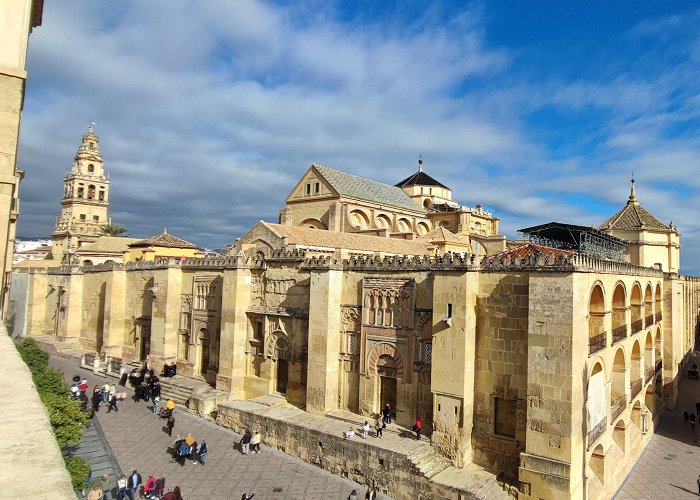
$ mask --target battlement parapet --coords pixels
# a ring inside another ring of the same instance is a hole
[[[654,268],[640,266],[628,263],[603,259],[583,254],[575,254],[572,259],[572,263],[576,271],[583,271],[606,274],[613,274],[630,275],[663,278],[664,274],[662,270]]]

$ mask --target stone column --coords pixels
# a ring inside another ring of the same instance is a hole
[[[223,273],[223,280],[220,341],[219,348],[219,369],[216,380],[216,388],[230,393],[233,398],[241,399],[245,398],[246,347],[248,340],[248,320],[246,312],[250,305],[252,296],[252,282],[250,268],[245,256],[237,256],[231,266],[226,267]]]
[[[170,262],[165,268],[157,269],[154,274],[154,296],[151,323],[151,333],[150,360],[154,370],[161,371],[164,361],[174,361],[177,354],[177,348],[180,307],[182,288],[182,271],[179,265]]]
[[[70,338],[78,340],[81,337],[82,317],[83,274],[79,267],[71,267],[65,279],[63,287],[58,289],[57,293],[61,293],[60,305],[57,313],[59,316],[57,336],[60,340],[65,340]]]
[[[103,343],[111,357],[123,358],[122,349],[125,341],[126,335],[129,331],[130,323],[126,316],[126,271],[122,268],[110,270],[106,281],[105,308],[104,314]]]
[[[341,312],[341,295],[343,279],[342,271],[338,269],[315,269],[310,272],[309,328],[308,339],[307,391],[306,410],[311,413],[323,414],[338,407],[339,362],[338,357],[340,342]]]
[[[685,324],[688,317],[695,318],[696,314],[692,311],[686,310],[686,297],[693,293],[692,282],[680,280],[677,274],[665,274],[663,286],[662,330],[663,342],[663,351],[662,356],[663,364],[664,396],[667,407],[671,409],[675,408],[677,402],[679,383],[683,373],[676,373],[678,365],[684,369],[687,358],[688,349],[692,350],[693,346],[686,346],[686,337]],[[692,336],[694,340],[694,331]]]
[[[471,461],[472,451],[471,441],[474,418],[474,386],[476,319],[476,300],[478,288],[478,275],[474,272],[444,272],[436,271],[433,283],[433,334],[431,376],[431,388],[434,398],[433,404],[434,430],[432,438],[433,444],[442,454],[452,459],[456,466],[462,467]]]
[[[47,314],[47,306],[46,308],[48,285],[48,276],[45,270],[30,270],[29,275],[27,304],[25,309],[26,313],[26,331],[28,336],[41,335],[49,332],[53,332],[53,325],[50,318]]]
[[[586,421],[586,384],[582,383],[585,376],[588,347],[587,315],[590,284],[588,273],[576,273],[532,272],[529,279],[528,357],[527,363],[528,389],[525,450],[520,456],[519,478],[525,498],[584,498],[585,487],[583,458],[587,447]]]

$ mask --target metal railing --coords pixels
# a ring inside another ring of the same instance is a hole
[[[647,315],[645,320],[645,324],[647,328],[648,327],[651,326],[654,322],[654,318],[653,314],[651,315]]]
[[[607,331],[589,338],[589,355],[606,348],[607,346]]]
[[[633,322],[632,323],[632,334],[637,333],[643,330],[643,323],[642,319],[640,319]]]
[[[627,405],[627,395],[623,395],[613,400],[611,407],[612,418],[613,420],[619,416],[623,412]]]
[[[630,389],[631,397],[635,397],[641,390],[642,386],[642,379],[640,378],[630,383]]]
[[[607,425],[607,418],[603,418],[588,434],[588,447],[590,448],[595,441],[605,432]]]
[[[645,373],[645,382],[649,382],[653,377],[656,371],[655,372],[655,367],[650,367],[652,368],[647,369]]]
[[[661,371],[663,365],[662,360],[663,359],[659,359],[656,363],[655,367],[655,371],[657,372]]]
[[[627,338],[627,327],[626,325],[622,325],[617,327],[613,329],[612,334],[612,340],[613,344]]]

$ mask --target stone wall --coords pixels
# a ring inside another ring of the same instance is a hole
[[[465,500],[474,497],[468,492],[460,490],[426,479],[408,458],[404,455],[377,447],[370,446],[360,441],[349,441],[340,436],[334,436],[298,425],[291,421],[280,421],[243,411],[223,403],[218,406],[217,423],[240,434],[244,433],[246,429],[257,429],[261,432],[263,444],[297,457],[307,462],[337,475],[365,485],[374,485],[377,490],[400,500],[432,500],[438,498],[457,500]]]
[[[512,478],[517,478],[520,452],[524,449],[526,422],[527,381],[528,361],[527,357],[528,339],[528,273],[480,273],[479,294],[477,301],[476,377],[474,395],[475,405],[473,438],[474,462],[492,470],[505,472]],[[517,409],[514,432],[512,436],[497,435],[495,428],[495,398],[505,401],[514,401]]]

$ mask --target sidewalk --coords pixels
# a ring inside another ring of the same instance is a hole
[[[228,430],[183,411],[175,410],[176,423],[171,439],[163,429],[164,422],[149,411],[150,403],[136,403],[130,399],[119,405],[119,411],[107,414],[104,405],[96,415],[102,427],[121,469],[127,474],[136,468],[145,479],[150,474],[165,474],[166,489],[180,486],[186,500],[206,499],[211,500],[240,499],[242,494],[256,492],[256,499],[332,499],[345,500],[354,488],[361,499],[367,490],[358,484],[336,476],[275,450],[262,446],[260,454],[243,455],[231,445],[239,441],[240,436]],[[206,440],[209,450],[205,466],[189,462],[181,467],[168,451],[178,434],[184,436],[189,432],[198,441]],[[96,376],[90,371],[78,368],[78,359],[50,356],[50,365],[64,372],[68,380],[76,373],[87,378],[89,387],[104,383],[104,377]],[[379,495],[380,500],[391,497]]]
[[[695,405],[700,399],[700,381],[684,378],[680,380],[679,397],[675,410],[665,412],[660,425],[638,461],[615,496],[615,500],[626,500],[672,498],[677,500],[686,499],[695,499],[699,498],[697,481],[700,470],[700,444],[695,442],[695,432],[684,422],[683,411],[695,412]],[[697,357],[688,364],[700,362]]]

